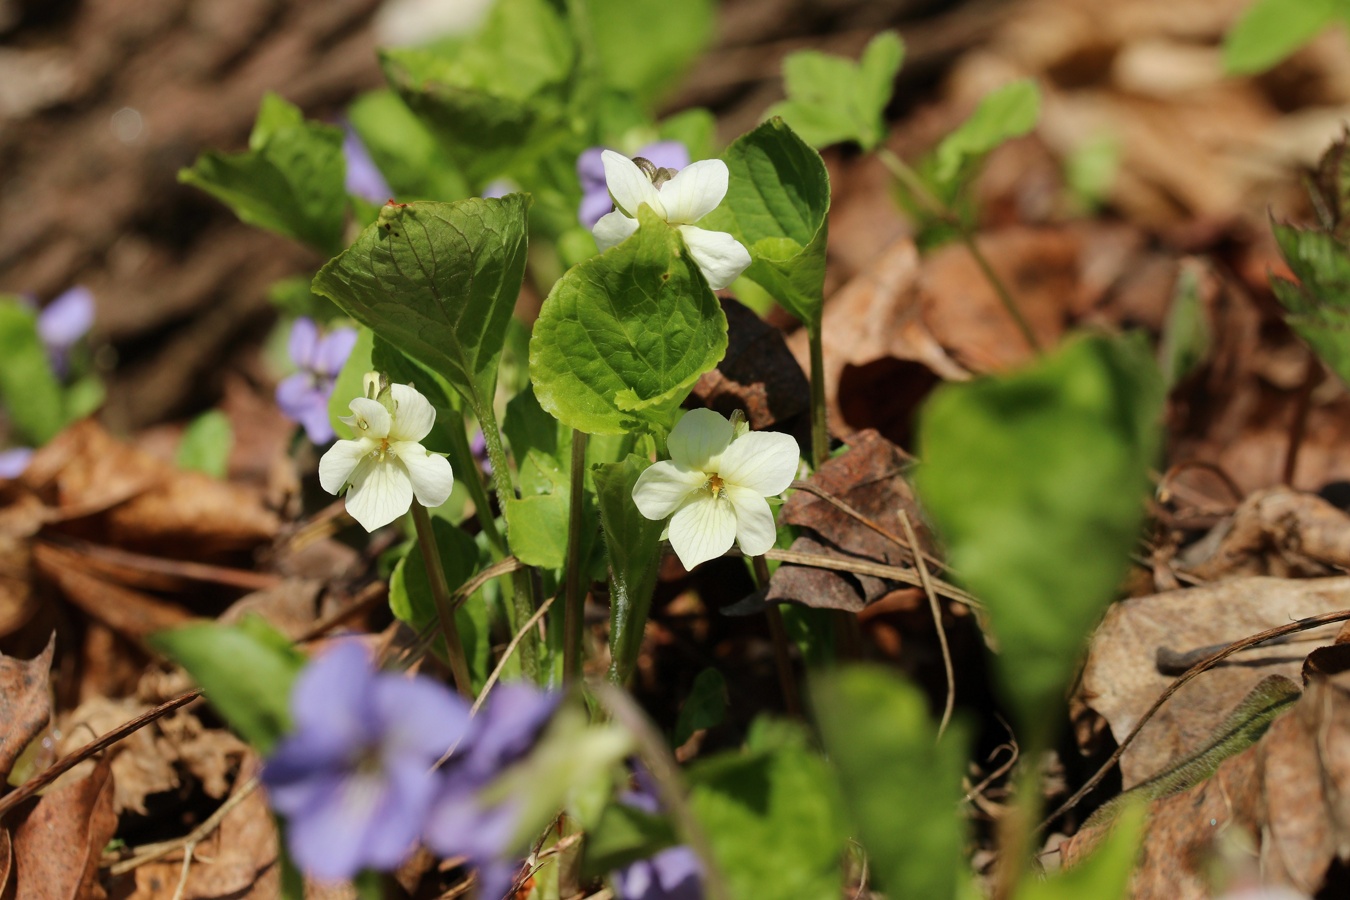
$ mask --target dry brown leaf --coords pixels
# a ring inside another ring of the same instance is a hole
[[[13,877],[16,888],[15,900],[95,900],[106,896],[98,877],[102,851],[116,831],[117,817],[113,809],[114,787],[110,764],[106,760],[99,763],[88,777],[52,788],[28,808],[27,815],[14,821],[12,835],[14,860]]]
[[[728,347],[725,355],[714,370],[702,375],[692,393],[708,407],[728,416],[735,409],[743,410],[752,429],[761,430],[777,425],[777,430],[801,430],[805,436],[809,427],[809,385],[801,367],[788,350],[781,331],[769,325],[737,300],[722,299],[721,304],[728,321]]]
[[[31,539],[39,530],[44,519],[45,509],[37,498],[25,493],[20,495],[0,510],[0,638],[23,627],[37,610],[38,600],[33,591]]]
[[[47,726],[51,713],[50,674],[56,637],[53,633],[45,648],[36,658],[26,661],[0,655],[0,784],[8,777],[16,761],[30,743]]]
[[[318,598],[325,587],[324,582],[312,579],[289,578],[272,587],[253,592],[239,599],[217,618],[220,624],[233,624],[250,614],[258,615],[287,637],[294,640],[304,634],[317,620]]]
[[[896,537],[905,534],[897,512],[903,509],[917,531],[925,551],[932,554],[931,540],[924,529],[911,489],[901,474],[908,461],[903,452],[872,430],[856,433],[847,452],[826,462],[810,480],[814,485],[841,500]],[[839,558],[863,559],[874,563],[909,566],[913,561],[910,552],[822,499],[803,491],[797,491],[782,508],[781,521],[807,530],[792,544],[792,550]],[[783,563],[774,573],[766,599],[799,603],[807,606],[857,611],[899,586],[895,583],[874,577]]]
[[[54,583],[68,600],[88,615],[131,640],[140,640],[155,632],[182,625],[193,617],[183,607],[141,592],[122,587],[87,574],[81,570],[79,554],[48,544],[39,544],[33,550],[39,572]]]
[[[1236,832],[1244,835],[1257,853],[1259,868],[1265,885],[1291,887],[1310,896],[1345,896],[1350,842],[1350,678],[1344,645],[1316,652],[1338,654],[1338,664],[1321,666],[1332,674],[1313,674],[1295,708],[1278,718],[1257,744],[1223,762],[1212,777],[1189,790],[1152,802],[1142,850],[1133,878],[1131,896],[1137,900],[1200,900],[1210,897],[1209,869],[1220,853],[1216,842]],[[1098,829],[1086,829],[1060,846],[1065,866],[1082,859],[1100,837]],[[1335,873],[1331,865],[1339,858],[1342,864]]]
[[[1124,600],[1111,607],[1092,639],[1073,710],[1080,743],[1090,744],[1095,720],[1086,709],[1104,717],[1117,742],[1131,731],[1141,716],[1184,668],[1231,642],[1301,618],[1350,607],[1350,578],[1295,580],[1255,577]],[[1311,648],[1334,640],[1336,625],[1301,633],[1295,643],[1269,644],[1244,651],[1196,678],[1180,690],[1148,721],[1120,760],[1125,789],[1130,788],[1201,748],[1225,717],[1262,678],[1273,673],[1296,679]],[[1166,675],[1158,668],[1160,650],[1174,660]]]
[[[184,770],[201,783],[203,791],[212,798],[223,798],[229,790],[242,763],[248,753],[248,746],[232,733],[222,728],[206,728],[196,715],[187,710],[159,719],[155,726],[164,739],[158,744],[166,754],[171,755]]]
[[[158,738],[158,730],[153,723],[134,732],[111,746],[106,752],[114,778],[114,812],[120,814],[127,809],[143,815],[147,813],[145,798],[149,795],[171,790],[179,785],[179,779],[173,766],[174,754],[166,742]],[[61,717],[59,732],[65,737],[57,746],[58,755],[65,755],[77,750],[96,737],[104,735],[150,709],[149,705],[129,698],[117,699],[96,695],[88,698],[75,709]]]
[[[12,865],[12,851],[10,834],[7,828],[0,827],[0,897],[7,897]]]
[[[1207,580],[1244,575],[1271,575],[1283,577],[1307,577],[1331,574],[1335,570],[1350,567],[1350,515],[1315,495],[1298,492],[1284,486],[1250,494],[1237,509],[1231,519],[1221,525],[1223,537],[1211,555],[1202,560],[1195,560],[1183,553],[1182,560],[1196,577]]]

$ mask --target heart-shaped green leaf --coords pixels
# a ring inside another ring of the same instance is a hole
[[[313,281],[315,291],[333,300],[342,310],[459,390],[481,418],[495,394],[498,364],[525,268],[527,196],[513,193],[497,200],[473,198],[452,203],[387,204],[381,211],[379,221],[365,230],[352,247],[323,267]]]
[[[265,94],[250,140],[250,151],[238,154],[204,153],[191,168],[179,171],[179,181],[198,187],[230,206],[243,222],[303,241],[328,255],[341,250],[347,200],[341,128],[304,120],[300,110],[273,93]]]
[[[640,230],[617,246],[572,268],[558,281],[543,304],[530,344],[530,375],[541,407],[570,427],[593,434],[619,434],[642,427],[669,428],[675,412],[700,376],[719,363],[727,348],[727,322],[719,304],[675,230],[644,207],[640,211]]]
[[[736,140],[722,156],[729,168],[729,190],[723,202],[699,222],[700,227],[731,233],[751,251],[753,262],[744,275],[767,290],[775,300],[813,331],[818,331],[822,309],[830,188],[828,174],[820,155],[780,119],[772,118]]]
[[[885,109],[891,98],[895,78],[904,58],[904,44],[896,32],[882,32],[872,39],[858,62],[842,57],[810,50],[790,54],[783,63],[784,84],[788,99],[771,107],[769,115],[782,117],[804,141],[817,148],[852,140],[869,152],[883,141],[886,134]]]

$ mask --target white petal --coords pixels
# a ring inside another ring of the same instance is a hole
[[[691,256],[702,272],[711,289],[717,290],[727,287],[751,264],[751,257],[747,249],[728,233],[709,231],[689,225],[680,225],[679,229]]]
[[[410,385],[392,384],[390,387],[392,399],[396,402],[395,411],[388,434],[390,441],[404,441],[419,442],[429,434],[435,421],[436,411],[432,405],[423,395]]]
[[[715,458],[726,451],[733,438],[733,428],[728,419],[713,410],[702,408],[688,411],[673,428],[669,436],[667,445],[671,459],[675,464],[685,469],[709,471]]]
[[[795,439],[789,435],[777,432],[750,432],[733,441],[720,460],[719,474],[726,484],[751,490],[763,497],[783,493],[796,476],[800,461],[800,451]]]
[[[659,216],[665,219],[666,211],[658,190],[647,175],[630,159],[612,150],[602,152],[602,161],[609,191],[619,209],[636,219],[639,207],[645,202]]]
[[[690,571],[699,563],[722,556],[731,546],[737,534],[737,519],[731,503],[724,499],[716,499],[709,495],[700,495],[677,511],[671,519],[669,530],[670,541],[685,568]]]
[[[413,491],[419,503],[431,510],[445,503],[453,488],[453,475],[451,466],[446,458],[429,452],[416,442],[407,441],[390,444],[389,452],[397,456],[407,468]]]
[[[355,440],[339,440],[321,458],[319,462],[319,474],[321,486],[330,494],[337,494],[348,481],[358,464],[379,445],[368,437]]]
[[[668,517],[687,501],[691,494],[701,489],[708,479],[704,471],[696,471],[681,467],[670,461],[661,461],[649,467],[641,473],[634,486],[632,497],[640,513],[648,519],[659,520]]]
[[[379,440],[389,435],[392,419],[387,409],[376,400],[360,397],[350,401],[349,407],[353,413],[351,416],[341,417],[341,421],[355,429],[360,437],[367,437]]]
[[[637,220],[629,217],[622,212],[616,210],[603,216],[596,224],[593,231],[599,250],[603,251],[617,245],[637,231],[639,224]]]
[[[391,523],[409,510],[413,497],[412,483],[407,468],[388,457],[385,461],[359,467],[352,477],[352,486],[346,496],[346,508],[349,514],[369,532]]]
[[[736,518],[736,539],[743,553],[749,556],[761,556],[776,544],[776,528],[774,518],[768,503],[761,495],[750,489],[728,485],[723,489],[734,510]]]
[[[729,175],[727,166],[722,160],[710,159],[693,163],[680,171],[660,188],[660,196],[666,211],[666,219],[671,224],[693,224],[720,204],[727,192]]]

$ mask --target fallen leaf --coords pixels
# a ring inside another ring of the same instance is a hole
[[[36,612],[39,602],[33,591],[31,540],[43,523],[45,509],[39,500],[30,494],[22,494],[0,509],[0,637],[6,636],[23,627]]]
[[[56,639],[53,633],[44,650],[32,660],[24,661],[0,655],[0,730],[0,785],[8,777],[17,759],[31,742],[47,725],[51,715],[50,674]]]
[[[143,815],[147,813],[145,798],[149,795],[171,790],[180,784],[173,764],[174,754],[157,739],[158,730],[153,723],[136,731],[109,747],[104,756],[110,761],[115,786],[113,807],[116,814],[129,810]],[[116,699],[94,694],[60,719],[59,733],[65,737],[57,746],[58,755],[65,755],[79,749],[95,737],[104,735],[152,708],[131,698]]]
[[[1350,607],[1350,578],[1294,580],[1255,576],[1120,601],[1110,608],[1091,641],[1073,711],[1080,744],[1091,746],[1095,720],[1088,710],[1104,718],[1117,742],[1132,730],[1144,712],[1184,669],[1228,643],[1294,620]],[[1305,657],[1313,647],[1333,641],[1337,627],[1333,625],[1298,634],[1296,643],[1273,643],[1246,650],[1194,679],[1180,690],[1146,724],[1120,760],[1124,787],[1130,788],[1198,750],[1228,714],[1261,679],[1274,673],[1297,680]],[[1160,657],[1167,665],[1167,673],[1159,671]]]
[[[1321,576],[1350,567],[1350,515],[1320,497],[1281,486],[1252,494],[1244,500],[1230,519],[1221,524],[1223,539],[1207,558],[1198,561],[1183,553],[1182,561],[1196,577],[1206,581],[1242,575],[1271,575],[1285,577],[1304,577]],[[1197,547],[1208,546],[1202,541]]]
[[[89,575],[80,570],[78,554],[50,544],[40,544],[35,547],[34,555],[40,573],[55,584],[66,598],[86,614],[132,640],[140,640],[155,632],[178,626],[192,618],[190,613],[178,605]]]
[[[12,866],[12,852],[11,841],[8,829],[0,827],[0,896],[9,897],[8,888]]]
[[[297,639],[313,625],[317,617],[318,599],[325,586],[322,581],[302,578],[289,578],[272,587],[253,592],[239,599],[217,618],[221,625],[236,624],[248,614],[258,615],[291,640]]]
[[[1219,859],[1219,842],[1225,834],[1242,834],[1255,850],[1263,884],[1293,888],[1308,896],[1346,896],[1345,850],[1350,844],[1350,672],[1343,667],[1331,675],[1313,674],[1294,708],[1274,721],[1257,744],[1223,762],[1212,777],[1188,790],[1152,802],[1148,824],[1129,895],[1136,900],[1202,900],[1211,896],[1211,866]],[[1100,837],[1098,828],[1084,829],[1060,846],[1065,866],[1077,864]]]
[[[110,764],[106,760],[99,763],[88,777],[52,788],[32,805],[25,816],[13,819],[12,838],[14,860],[12,876],[16,887],[15,900],[96,900],[107,896],[98,879],[101,853],[116,831],[117,817],[113,809],[114,787]]]
[[[865,430],[852,437],[849,451],[825,463],[811,479],[813,485],[841,500],[896,537],[905,534],[897,511],[904,510],[927,553],[935,552],[910,489],[902,474],[909,461],[903,452],[875,432]],[[909,550],[881,535],[824,500],[804,491],[797,491],[783,507],[780,522],[805,529],[793,543],[792,550],[844,559],[858,559],[889,565],[908,566],[913,562]],[[766,599],[770,601],[786,601],[814,607],[856,611],[901,585],[869,575],[859,575],[784,563],[774,572]]]
[[[742,409],[753,429],[764,430],[776,425],[778,430],[792,431],[794,423],[804,436],[809,433],[809,385],[800,365],[788,350],[782,332],[766,323],[742,304],[734,300],[722,299],[721,304],[728,321],[728,346],[726,354],[714,370],[704,374],[695,385],[692,393],[708,407],[728,416],[733,410]]]

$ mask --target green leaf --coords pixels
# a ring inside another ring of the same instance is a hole
[[[441,49],[399,49],[384,52],[380,58],[387,80],[412,111],[437,134],[444,149],[475,185],[480,185],[532,157],[545,155],[563,131],[565,88],[571,74],[575,56],[570,33],[554,5],[544,0],[500,0],[494,3],[479,34]]]
[[[788,99],[770,108],[768,116],[781,116],[803,140],[817,148],[852,140],[869,152],[884,140],[887,132],[884,111],[891,98],[895,77],[901,67],[906,49],[898,33],[887,31],[872,38],[858,63],[846,58],[809,50],[790,54],[783,63],[785,88]]]
[[[643,206],[640,230],[617,246],[572,268],[556,283],[543,305],[530,343],[530,374],[540,406],[568,426],[592,434],[619,434],[640,428],[669,428],[675,412],[701,376],[719,363],[727,347],[727,323],[721,307],[675,230]]]
[[[211,623],[194,624],[152,635],[148,640],[152,647],[183,667],[205,693],[206,698],[234,731],[262,754],[267,755],[276,743],[291,727],[289,696],[292,683],[306,661],[287,638],[274,630],[258,616],[248,616],[237,624],[228,626]]]
[[[569,500],[566,493],[549,493],[508,500],[506,514],[512,550],[515,556],[528,565],[551,569],[561,569],[566,559]]]
[[[772,119],[737,139],[723,155],[730,172],[728,196],[719,207],[700,221],[700,227],[729,232],[748,247],[754,260],[743,276],[761,285],[785,308],[813,331],[819,328],[822,309],[830,188],[828,174],[820,155],[792,131],[781,119]]]
[[[710,667],[702,670],[696,677],[689,694],[680,709],[674,731],[672,744],[677,747],[683,745],[697,731],[717,726],[724,720],[727,707],[727,688],[724,678],[718,670]]]
[[[233,432],[228,416],[220,410],[211,410],[197,417],[185,428],[176,453],[175,461],[179,468],[202,472],[214,478],[224,478],[227,472],[229,456],[233,445]]]
[[[712,0],[684,0],[676,4],[664,0],[589,0],[590,22],[600,69],[608,87],[633,93],[651,105],[678,85],[680,77],[699,56],[712,38],[716,9]]]
[[[349,439],[353,438],[353,430],[340,419],[351,415],[350,401],[363,395],[365,374],[373,370],[372,358],[374,335],[368,328],[358,328],[358,340],[339,373],[330,396],[328,408],[330,421],[338,438]]]
[[[309,317],[325,325],[343,316],[342,312],[328,299],[314,294],[311,289],[311,276],[295,276],[274,282],[268,289],[268,300],[284,312],[295,317]]]
[[[202,153],[192,168],[179,171],[179,181],[198,187],[225,203],[246,223],[303,241],[330,255],[341,250],[347,202],[342,151],[342,131],[338,127],[304,121],[299,110],[275,94],[265,94],[247,152],[238,154]]]
[[[606,807],[595,827],[587,831],[583,849],[583,876],[600,877],[637,861],[648,858],[678,842],[675,832],[667,818],[644,811],[620,802],[613,802]]]
[[[438,636],[434,645],[439,656],[444,660],[444,641],[440,637],[439,620],[420,544],[414,541],[407,554],[397,563],[389,583],[389,604],[394,615],[417,631],[433,629]],[[452,591],[460,587],[478,570],[480,558],[475,539],[443,518],[432,517],[432,526],[448,587]],[[471,598],[456,610],[455,619],[474,683],[481,686],[490,668],[490,639],[487,632],[485,615],[474,615],[474,609],[482,610],[483,604]]]
[[[526,257],[526,195],[514,194],[498,199],[473,198],[453,203],[425,202],[385,205],[378,222],[365,230],[351,248],[324,266],[314,280],[314,291],[329,297],[349,315],[454,386],[480,414],[495,395],[498,363],[523,277]]]
[[[1277,277],[1271,279],[1272,288],[1285,310],[1285,320],[1312,348],[1316,353],[1345,383],[1350,384],[1350,250],[1332,235],[1323,231],[1305,230],[1275,223],[1272,227],[1284,258],[1299,280],[1299,284]]]
[[[813,678],[811,695],[827,754],[838,770],[845,802],[875,870],[877,882],[894,897],[952,898],[962,866],[967,827],[958,810],[964,793],[961,782],[969,748],[968,733],[958,724],[939,740],[923,692],[891,672],[872,666],[855,666]]]
[[[1023,745],[1044,746],[1055,718],[1046,712],[1060,704],[1085,638],[1117,590],[1144,515],[1149,470],[1160,448],[1161,378],[1140,334],[1118,339],[1094,336],[1076,339],[1024,371],[939,388],[923,408],[919,430],[922,464],[916,469],[916,486],[948,550],[952,569],[984,604],[998,647],[999,685],[1027,735]]]
[[[1344,10],[1343,2],[1336,0],[1255,0],[1226,36],[1223,49],[1224,68],[1229,74],[1240,75],[1256,74],[1271,68],[1312,39]]]
[[[727,878],[730,896],[760,900],[838,900],[842,884],[840,862],[847,838],[840,799],[828,766],[818,755],[802,746],[787,744],[771,751],[724,754],[699,762],[688,769],[692,808],[708,837],[718,866]]]
[[[953,181],[972,164],[1006,141],[1027,134],[1035,127],[1040,112],[1041,94],[1034,80],[1024,79],[1008,84],[987,94],[971,116],[940,143],[935,152],[935,179],[944,183]]]
[[[39,446],[51,440],[66,424],[65,404],[61,386],[53,371],[44,346],[37,333],[37,313],[12,297],[0,297],[0,369],[0,396],[12,423],[32,445]]]
[[[1096,900],[1122,900],[1129,895],[1128,889],[1145,831],[1147,808],[1143,803],[1133,805],[1121,815],[1120,820],[1103,843],[1085,860],[1071,868],[1061,870],[1045,878],[1039,872],[1027,871],[1014,893],[1015,900],[1082,900],[1087,897]]]
[[[397,95],[387,89],[361,95],[346,109],[350,122],[391,188],[400,199],[458,200],[472,195],[470,187],[454,160],[437,139]]]
[[[650,460],[630,454],[621,462],[597,466],[592,470],[596,488],[600,519],[608,555],[610,590],[610,680],[617,684],[625,684],[636,663],[661,560],[660,539],[665,523],[647,519],[639,512],[632,499],[633,488],[642,471],[651,465]]]
[[[540,406],[533,390],[528,386],[508,402],[502,428],[519,467],[522,494],[551,493],[561,484],[566,483],[566,475],[562,472],[560,460],[563,442],[569,439],[565,428]]]

